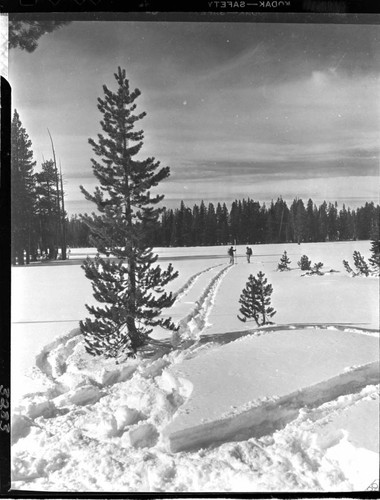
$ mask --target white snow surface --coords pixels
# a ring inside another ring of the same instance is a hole
[[[354,249],[369,257],[369,242],[338,242],[311,244],[255,245],[251,264],[246,263],[243,246],[238,247],[238,265],[228,266],[227,247],[157,249],[161,267],[172,261],[180,276],[169,286],[178,298],[168,313],[181,327],[171,338],[166,331],[155,330],[152,343],[133,360],[119,362],[87,355],[77,322],[86,316],[85,303],[93,303],[90,285],[80,267],[80,258],[96,253],[91,249],[71,249],[70,263],[12,268],[12,487],[19,490],[93,492],[192,492],[365,491],[379,476],[379,343],[379,278],[350,277],[343,268],[342,259],[351,261]],[[238,321],[239,297],[250,273],[256,274],[261,269],[273,286],[272,304],[278,313],[272,318],[276,324],[258,328],[255,323]],[[314,262],[324,262],[324,276],[303,276],[296,263],[304,253]],[[275,271],[284,249],[289,253],[292,271]]]

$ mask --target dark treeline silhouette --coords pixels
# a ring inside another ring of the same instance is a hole
[[[66,220],[66,228],[67,242],[70,247],[77,248],[87,248],[91,246],[89,239],[90,235],[90,231],[88,226],[75,214]]]
[[[310,198],[305,205],[302,199],[295,199],[289,207],[281,197],[267,206],[251,199],[235,200],[229,210],[225,203],[215,205],[211,202],[206,206],[204,202],[189,209],[182,200],[179,209],[166,209],[161,219],[159,228],[154,237],[154,246],[190,246],[267,243],[294,242],[310,242],[378,239],[380,207],[372,202],[353,210],[344,206],[339,210],[337,203],[323,203],[318,207]]]
[[[323,203],[318,206],[309,198],[306,207],[302,199],[295,199],[290,206],[280,197],[269,205],[259,203],[250,199],[235,200],[228,209],[226,204],[201,203],[190,208],[182,201],[178,209],[165,209],[162,215],[157,228],[152,237],[152,246],[196,246],[242,244],[297,242],[311,242],[378,239],[380,212],[380,206],[370,202],[352,211],[344,205],[339,209],[337,203]],[[88,228],[76,214],[66,223],[68,244],[72,247],[90,247]]]

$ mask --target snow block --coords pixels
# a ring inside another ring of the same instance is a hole
[[[115,413],[115,418],[117,423],[117,427],[119,431],[124,429],[128,426],[135,424],[143,418],[141,414],[138,410],[129,407],[125,405],[118,407]]]
[[[63,390],[62,389],[61,393],[70,391],[86,385],[91,385],[91,379],[86,375],[82,373],[66,371],[62,376],[60,376],[58,381]]]
[[[158,360],[152,362],[151,364],[144,368],[144,369],[141,374],[145,378],[153,378],[160,375],[164,369],[168,364],[168,361],[164,359],[156,359]]]
[[[132,363],[132,365],[128,365],[121,368],[120,373],[118,377],[117,382],[123,382],[129,380],[137,369],[137,364],[133,365]]]
[[[378,380],[380,375],[374,366],[367,374],[365,367],[363,378],[359,367],[375,363],[378,367],[378,338],[335,330],[305,329],[296,330],[278,330],[259,336],[247,336],[233,342],[213,347],[172,366],[169,371],[174,379],[185,378],[192,384],[193,389],[164,430],[164,437],[169,439],[171,451],[208,446],[212,441],[221,442],[233,440],[241,433],[256,436],[257,426],[265,433],[265,427],[260,422],[261,412],[267,403],[272,403],[264,419],[268,424],[268,433],[287,420],[283,416],[289,413],[291,419],[303,404],[317,404],[319,396],[312,389],[315,385],[326,382],[327,388],[322,394],[322,402],[334,398],[334,387],[329,386],[329,379],[337,382],[336,398],[345,393],[344,383],[355,392],[356,382],[359,388]],[[304,396],[310,395],[310,401],[301,400],[301,406],[296,406],[295,413],[285,400],[285,408],[276,405],[279,398],[295,397],[298,390]],[[255,412],[255,407],[260,407],[259,413],[246,416],[249,409]],[[166,386],[170,387],[169,379]]]
[[[167,393],[177,392],[181,397],[185,399],[190,396],[193,390],[193,386],[191,382],[185,378],[179,377],[174,376],[169,370],[163,370],[161,377],[157,378],[157,382],[160,388]]]
[[[153,425],[149,423],[145,423],[135,428],[130,430],[128,434],[130,445],[136,448],[142,448],[155,446],[154,445],[158,442],[159,434],[157,430]]]
[[[136,370],[136,365],[116,366],[113,361],[108,361],[107,366],[100,369],[95,364],[88,364],[87,368],[81,370],[80,373],[86,374],[88,377],[93,379],[94,381],[102,386],[110,386],[115,384],[121,382],[125,381],[131,378],[133,374]]]
[[[261,405],[231,417],[188,428],[169,434],[163,435],[171,452],[194,450],[217,444],[221,444],[228,441],[242,441],[253,437],[258,438],[271,433],[283,427],[297,416],[301,407],[317,407],[340,396],[358,391],[370,384],[378,384],[380,381],[379,366],[377,361],[343,373],[337,376]]]
[[[166,392],[170,394],[173,390],[177,390],[178,386],[176,377],[169,371],[168,370],[164,370],[161,375],[157,380],[157,382],[160,388]]]
[[[54,403],[48,400],[39,398],[38,397],[33,399],[25,399],[22,404],[18,406],[15,410],[20,414],[24,415],[32,419],[40,417],[49,418],[55,416],[56,409]]]
[[[111,385],[115,384],[118,380],[120,375],[120,370],[118,369],[113,370],[105,369],[105,368],[98,374],[96,374],[96,381],[102,385],[105,386]]]
[[[53,400],[56,407],[60,408],[61,407],[72,405],[72,404],[82,406],[96,403],[103,395],[99,388],[91,385],[85,385],[68,392],[58,397]]]
[[[31,426],[33,425],[33,421],[29,418],[23,415],[17,414],[12,415],[11,422],[11,442],[12,444],[16,443],[19,439],[26,437],[30,432]]]
[[[104,417],[101,422],[97,425],[96,432],[99,436],[108,438],[116,436],[118,432],[117,423],[116,419],[113,415],[109,415],[109,416]]]

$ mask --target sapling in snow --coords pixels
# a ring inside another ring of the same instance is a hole
[[[356,274],[349,264],[347,260],[343,260],[343,264],[345,268],[346,271],[353,276],[357,276],[358,274],[357,272]]]
[[[121,354],[134,355],[138,348],[146,344],[153,327],[159,326],[172,330],[176,329],[170,318],[163,319],[160,315],[163,309],[171,306],[175,299],[173,295],[164,292],[164,287],[178,275],[170,264],[164,272],[160,266],[154,266],[158,256],[153,254],[150,242],[162,209],[157,207],[164,195],[151,195],[151,190],[169,175],[169,167],[160,168],[159,163],[152,158],[144,160],[136,158],[143,144],[143,131],[135,128],[136,122],[144,117],[145,113],[136,114],[135,100],[141,94],[138,89],[131,91],[125,71],[119,67],[115,76],[118,86],[115,93],[103,85],[104,99],[98,98],[98,108],[103,115],[101,123],[104,135],[98,133],[98,141],[89,140],[94,152],[102,161],[92,160],[93,172],[99,183],[93,195],[81,187],[86,199],[95,203],[100,214],[84,215],[83,219],[90,229],[92,243],[99,253],[95,259],[87,258],[82,265],[86,276],[91,280],[95,298],[104,307],[86,306],[93,319],[87,318],[79,324],[85,339],[86,349],[90,354],[116,358]],[[112,255],[115,260],[100,258],[100,254]]]
[[[359,276],[369,276],[370,272],[370,271],[369,267],[361,253],[357,251],[353,252],[354,265],[356,269],[356,271],[352,269],[348,262],[349,261],[343,260],[343,264],[346,270],[349,274],[354,277]]]
[[[358,251],[354,251],[353,254],[354,264],[357,269],[358,269],[359,273],[359,274],[363,275],[368,276],[370,272],[368,265],[365,260],[363,256]]]
[[[239,301],[241,305],[240,310],[241,316],[238,315],[239,320],[245,323],[247,319],[253,319],[260,326],[274,323],[269,319],[277,313],[271,305],[271,295],[273,291],[272,285],[268,284],[264,274],[260,271],[257,275],[257,277],[250,275],[247,283],[241,294]]]
[[[311,265],[310,268],[304,275],[301,276],[310,275],[322,275],[324,274],[321,270],[324,264],[321,262],[317,262],[319,263],[314,263],[312,267]],[[334,270],[329,271],[332,272],[330,271],[334,272]]]
[[[278,270],[281,271],[288,271],[290,270],[289,265],[291,262],[288,257],[286,252],[285,250],[280,260],[280,262],[278,265]]]
[[[369,258],[369,262],[372,272],[372,274],[376,275],[380,275],[380,240],[378,239],[373,239],[371,242],[371,257]]]
[[[306,255],[302,255],[300,260],[297,264],[301,270],[310,270],[311,268],[311,261]]]

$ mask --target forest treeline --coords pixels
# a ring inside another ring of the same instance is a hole
[[[189,208],[182,200],[178,209],[165,209],[151,239],[152,246],[196,246],[293,242],[313,242],[347,240],[359,240],[378,239],[380,214],[380,206],[370,202],[354,210],[343,206],[339,209],[337,203],[325,202],[317,206],[310,198],[305,205],[302,199],[295,199],[290,206],[280,197],[276,202],[272,202],[267,206],[251,199],[235,200],[228,209],[226,204],[201,203]],[[89,229],[76,214],[66,221],[67,243],[73,247],[90,247]]]
[[[338,210],[338,203],[323,203],[318,206],[310,199],[305,204],[302,199],[295,199],[289,206],[280,196],[276,202],[272,202],[267,206],[251,199],[235,200],[228,209],[226,204],[201,203],[190,208],[182,201],[178,209],[165,209],[158,228],[154,236],[154,246],[189,246],[268,243],[295,242],[312,242],[346,240],[364,240],[374,238],[378,239],[380,212],[380,206],[371,202],[353,211],[344,205]]]

